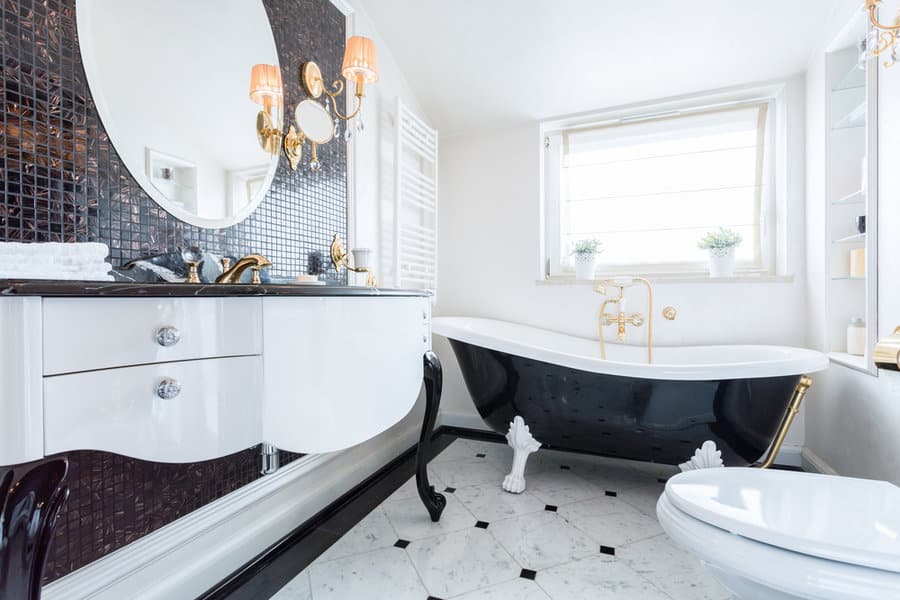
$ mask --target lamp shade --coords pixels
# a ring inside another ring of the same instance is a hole
[[[361,36],[354,36],[347,39],[342,68],[342,73],[345,78],[357,81],[361,78],[364,83],[376,82],[378,78],[376,47],[371,39]]]
[[[257,64],[252,67],[251,74],[250,92],[249,96],[252,101],[261,105],[274,104],[279,107],[282,106],[283,90],[280,68],[275,65],[263,64]]]

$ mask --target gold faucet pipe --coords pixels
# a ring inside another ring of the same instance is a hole
[[[599,334],[601,354],[601,359],[606,360],[606,355],[604,335],[604,319],[608,316],[605,311],[608,304],[613,303],[618,303],[620,299],[607,299],[602,303],[600,311],[599,322]]]
[[[652,344],[653,326],[653,292],[651,283],[648,279],[640,277],[636,277],[633,279],[640,282],[646,287],[648,295],[648,306],[647,329],[648,333],[647,340],[648,360],[648,364],[652,364],[652,354],[653,348]]]
[[[804,398],[812,384],[812,379],[805,375],[801,377],[794,391],[791,399],[777,431],[776,436],[763,462],[753,465],[763,469],[769,468],[773,464],[790,428]]]

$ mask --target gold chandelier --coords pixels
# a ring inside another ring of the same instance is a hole
[[[898,36],[900,36],[900,10],[889,25],[878,21],[877,10],[883,0],[866,0],[865,6],[870,22],[873,27],[872,39],[868,45],[871,55],[877,57],[889,52],[888,58],[884,62],[884,67],[890,67],[900,61],[900,54],[898,54]]]

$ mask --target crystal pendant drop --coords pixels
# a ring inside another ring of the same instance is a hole
[[[364,124],[362,119],[361,116],[357,116],[354,120],[355,121],[355,125],[357,132],[362,133],[364,130]]]
[[[313,160],[312,162],[311,160],[309,167],[311,172],[315,173],[319,171],[321,166],[319,161],[317,160]]]
[[[344,138],[346,142],[350,142],[353,136],[352,129],[352,127],[348,125],[344,131]]]
[[[334,120],[334,137],[340,137],[341,133],[340,120],[336,117]]]

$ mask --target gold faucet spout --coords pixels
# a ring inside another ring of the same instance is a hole
[[[232,284],[239,283],[242,275],[248,268],[253,270],[253,284],[260,284],[259,270],[273,265],[273,263],[260,254],[251,254],[242,258],[229,267],[225,269],[221,275],[214,281],[219,284]]]

